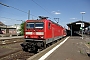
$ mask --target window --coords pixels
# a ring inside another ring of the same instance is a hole
[[[51,25],[49,21],[48,28],[49,29],[50,29],[50,25]]]
[[[26,28],[34,28],[34,23],[27,23]]]
[[[43,28],[44,26],[45,25],[41,22],[42,23],[35,23],[35,28]]]
[[[44,27],[44,23],[42,22],[34,22],[36,23],[32,22],[34,23],[27,23],[26,28],[43,28]]]

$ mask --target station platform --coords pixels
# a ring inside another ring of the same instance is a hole
[[[69,37],[68,37],[62,41],[61,42],[57,42],[56,45],[55,43],[53,47],[53,45],[47,48],[39,53],[38,53],[35,55],[27,59],[28,60],[90,60],[90,44],[87,43],[90,42],[90,36],[84,36],[84,39],[83,39],[79,36],[71,36]]]

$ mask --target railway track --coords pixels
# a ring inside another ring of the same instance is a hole
[[[11,53],[9,54],[4,57],[3,56],[0,60],[25,60],[30,57],[34,55],[34,53],[24,52],[21,50],[19,51],[15,51],[17,52]]]
[[[22,38],[6,38],[8,39],[4,38],[0,39],[0,46],[5,45],[17,43],[25,41],[24,40],[24,38],[20,37]]]
[[[22,51],[22,49],[20,45],[22,43],[14,43],[16,44],[12,44],[0,46],[0,53],[1,51],[0,56],[0,60],[24,60],[28,58],[29,58],[29,57],[34,55],[34,53],[31,53]]]
[[[24,38],[22,37],[4,37],[6,38],[2,37],[4,38],[0,38],[0,60],[24,60],[28,58],[33,55],[35,54],[33,53],[31,53],[22,51],[21,45],[20,45],[24,40]]]
[[[12,44],[17,43],[24,42],[22,41],[15,41],[11,42],[2,42],[1,41],[0,46]]]
[[[22,42],[17,42],[19,43],[11,44],[13,43],[9,44],[8,44],[0,46],[0,53],[1,51],[0,56],[0,60],[27,60],[25,59],[32,57],[30,56],[36,55],[34,53],[30,52],[26,52],[22,51],[22,49],[20,45]],[[59,41],[60,40],[53,42],[53,43],[48,45],[47,48],[52,45]],[[39,52],[40,52],[40,51],[39,50]]]

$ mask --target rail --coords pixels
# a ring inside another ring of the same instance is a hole
[[[12,39],[19,38],[24,38],[24,36],[14,36],[12,37],[0,37],[0,40]]]
[[[15,36],[19,36],[19,34],[12,34],[6,33],[8,34],[0,34],[0,37],[10,37]]]

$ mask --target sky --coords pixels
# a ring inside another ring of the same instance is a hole
[[[30,9],[30,17],[31,21],[32,19],[36,19],[39,17],[37,16],[41,16],[50,17],[47,19],[53,20],[51,21],[57,22],[53,19],[55,18],[59,18],[59,24],[63,26],[64,27],[66,27],[66,24],[80,20],[82,20],[82,14],[79,12],[85,12],[85,14],[83,14],[83,20],[87,22],[90,22],[90,0],[0,0],[0,3],[2,3],[8,6],[10,7],[7,7],[0,4],[0,21],[7,25],[21,24],[23,20],[24,21],[28,20],[28,12]]]

